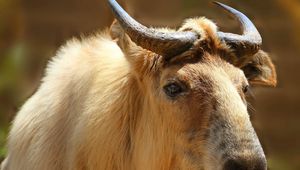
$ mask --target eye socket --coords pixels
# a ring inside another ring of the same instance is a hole
[[[249,85],[245,85],[242,90],[243,90],[244,95],[245,94],[248,93],[250,88]]]
[[[163,87],[163,89],[166,95],[173,98],[177,96],[184,91],[183,90],[183,89],[181,85],[175,82],[168,84],[167,85]]]

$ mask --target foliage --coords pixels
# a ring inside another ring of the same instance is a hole
[[[7,129],[9,128],[5,127],[3,129],[3,127],[1,128],[0,126],[0,161],[3,160],[6,153],[6,148],[5,146],[7,134],[8,130]]]

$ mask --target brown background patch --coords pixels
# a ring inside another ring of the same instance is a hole
[[[74,36],[88,35],[97,30],[109,26],[112,21],[112,17],[105,0],[90,0],[86,1],[76,0],[54,0],[50,1],[30,0],[25,1],[15,0],[0,0],[0,73],[0,157],[6,152],[3,148],[8,125],[20,106],[37,88],[47,61],[66,40]],[[256,0],[241,1],[231,0],[222,0],[221,2],[232,6],[249,16],[257,26],[263,37],[263,49],[270,52],[277,67],[278,79],[278,88],[254,88],[255,100],[251,101],[256,110],[254,114],[254,123],[268,156],[271,169],[276,170],[293,170],[300,169],[300,134],[300,104],[300,89],[299,68],[300,60],[300,2],[296,0],[266,0],[262,1]],[[130,14],[134,15],[142,24],[156,26],[178,26],[184,18],[196,16],[205,16],[216,21],[223,31],[239,32],[237,23],[226,16],[223,11],[213,6],[209,0],[150,0],[126,0],[126,6]]]

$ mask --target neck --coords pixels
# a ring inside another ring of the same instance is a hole
[[[159,107],[154,104],[154,99],[143,97],[148,96],[145,91],[134,76],[128,72],[121,75],[116,75],[111,82],[105,82],[109,85],[103,87],[100,91],[110,91],[104,97],[101,93],[102,98],[95,101],[95,98],[91,98],[91,102],[96,102],[94,108],[89,108],[90,112],[89,120],[94,120],[87,122],[88,128],[84,144],[88,145],[82,148],[86,154],[82,154],[83,159],[88,159],[89,165],[90,169],[96,168],[101,169],[119,169],[123,170],[130,169],[172,169],[172,165],[175,158],[174,147],[175,136],[174,129],[170,124],[171,120],[164,119],[165,114],[162,110],[154,109]],[[91,96],[97,96],[97,92],[93,91]],[[97,82],[94,84],[101,84]]]
[[[165,121],[164,116],[165,116],[160,109],[153,109],[159,107],[154,104],[155,102],[149,97],[144,97],[149,95],[145,94],[145,89],[143,90],[135,78],[131,77],[128,80],[120,90],[120,95],[114,102],[114,107],[109,112],[109,124],[112,133],[106,135],[110,136],[114,136],[108,144],[110,147],[113,142],[115,146],[110,151],[116,155],[111,155],[121,168],[126,167],[130,169],[172,169],[171,165],[174,160],[174,128],[171,128],[169,122]]]

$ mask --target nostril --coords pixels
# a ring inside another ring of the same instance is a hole
[[[225,162],[224,167],[223,169],[226,170],[266,170],[266,160],[264,159],[255,160],[248,161],[240,159],[230,159]]]
[[[224,170],[248,170],[248,168],[246,164],[243,164],[243,163],[236,160],[231,159],[227,161],[224,165]]]

